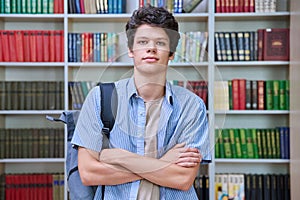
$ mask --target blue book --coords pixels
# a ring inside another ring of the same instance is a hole
[[[76,49],[77,55],[76,53],[77,62],[81,62],[82,54],[82,38],[81,33],[77,33],[76,36]]]
[[[72,34],[74,33],[68,33],[68,62],[73,62],[73,57],[72,42],[73,37]]]
[[[76,12],[74,12],[80,14],[81,13],[80,0],[74,0],[75,2],[75,4]]]

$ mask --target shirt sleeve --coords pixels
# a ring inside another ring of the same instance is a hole
[[[102,130],[103,124],[101,120],[100,114],[101,110],[100,101],[100,90],[98,86],[92,89],[89,93],[85,100],[83,105],[74,131],[74,135],[71,141],[72,144],[90,149],[94,151],[100,152],[102,147],[102,139],[103,141]]]
[[[204,102],[199,98],[197,98],[195,103],[193,107],[187,110],[189,111],[185,112],[184,111],[185,116],[183,116],[185,122],[184,123],[185,128],[183,128],[181,136],[179,138],[179,143],[185,142],[187,147],[193,147],[198,148],[202,156],[203,163],[206,163],[211,161],[211,153],[214,149],[210,147],[210,143],[209,132],[207,114]]]

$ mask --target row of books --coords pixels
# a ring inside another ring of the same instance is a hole
[[[216,0],[215,8],[215,12],[218,13],[241,12],[276,12],[277,2],[276,0]]]
[[[125,13],[126,11],[126,4],[127,0],[68,0],[68,13],[75,14],[104,14],[108,14]]]
[[[0,148],[1,150],[0,155],[0,159],[9,158],[64,158],[64,132],[63,128],[59,129],[60,128],[43,128],[21,129],[6,129],[0,128]]]
[[[263,61],[270,60],[289,61],[289,28],[275,28],[273,29],[259,29],[256,31],[222,32],[215,32],[215,61]]]
[[[290,110],[289,101],[290,97],[289,90],[290,85],[289,80],[250,80],[242,78],[237,78],[232,80],[224,81],[216,81],[214,84],[214,103],[215,109],[220,110]]]
[[[0,30],[0,62],[63,62],[64,58],[64,35],[63,30]]]
[[[64,109],[64,81],[0,81],[0,110],[60,110]]]
[[[253,128],[239,128],[217,129],[215,131],[216,140],[215,149],[215,158],[251,158],[256,159],[260,158],[275,159],[290,159],[290,150],[289,152],[290,142],[289,140],[290,136],[289,127],[278,127],[274,128],[265,129]]]
[[[68,33],[68,58],[69,62],[111,62],[116,61],[119,56],[118,53],[118,47],[119,37],[117,33]]]
[[[1,0],[0,3],[0,13],[11,14],[47,14],[60,13],[64,13],[64,1],[60,0]]]
[[[198,199],[199,200],[209,200],[209,179],[208,175],[197,175],[195,179],[193,185],[194,188],[196,192]]]
[[[201,62],[205,59],[207,58],[207,52],[208,36],[208,32],[204,32],[197,31],[193,32],[189,32],[181,33],[181,35],[177,48],[174,59],[172,62]]]
[[[201,80],[195,81],[189,80],[183,81],[185,80],[172,80],[168,82],[172,83],[171,84],[180,86],[186,88],[194,93],[200,97],[201,97],[204,102],[206,106],[207,109],[208,107],[208,85],[207,81]]]
[[[245,200],[290,200],[290,174],[227,174],[215,174],[215,195],[217,200],[228,199]]]
[[[64,200],[64,189],[65,185],[64,178],[64,173],[55,173],[51,174],[49,173],[45,174],[35,173],[33,174],[4,174],[0,175],[0,199],[11,200],[29,199],[58,200]]]
[[[69,105],[73,106],[72,107],[71,109],[78,110],[80,110],[87,95],[90,90],[97,85],[97,82],[91,81],[71,81],[68,83],[69,93]]]

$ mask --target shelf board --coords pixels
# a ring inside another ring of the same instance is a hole
[[[213,113],[218,114],[240,114],[247,115],[251,114],[256,115],[271,114],[269,115],[278,114],[285,114],[285,115],[290,113],[290,111],[286,110],[231,110],[223,111],[217,110]]]
[[[0,21],[3,20],[7,22],[33,21],[39,22],[39,21],[43,22],[44,21],[58,21],[63,22],[64,20],[64,14],[0,14]]]
[[[63,67],[64,65],[64,63],[62,62],[0,62],[0,66],[18,67]]]
[[[25,110],[1,110],[0,113],[0,115],[37,115],[54,114],[60,114],[64,111],[62,110],[27,110],[29,111]]]
[[[288,159],[215,159],[215,162],[218,163],[247,163],[251,164],[252,162],[253,164],[260,163],[266,163],[266,164],[268,163],[273,164],[271,163],[284,164],[290,163],[290,160]]]
[[[238,61],[232,62],[228,61],[224,61],[222,62],[218,61],[213,63],[215,64],[213,65],[218,66],[279,66],[288,65],[291,63],[288,61]]]
[[[65,159],[63,158],[17,158],[15,159],[0,159],[0,163],[64,163],[65,161]]]
[[[261,13],[250,12],[246,13],[215,13],[214,16],[216,21],[232,21],[232,20],[236,21],[240,21],[249,20],[249,21],[254,20],[274,20],[274,18],[278,18],[278,19],[282,20],[285,18],[289,18],[290,16],[290,12],[279,12]]]

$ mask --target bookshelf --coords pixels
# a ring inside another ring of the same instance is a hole
[[[278,0],[277,11],[272,13],[214,13],[215,7],[215,1],[208,1],[208,11],[203,13],[179,13],[174,14],[180,24],[180,32],[191,31],[208,31],[209,35],[207,50],[208,59],[198,63],[192,62],[171,62],[168,76],[169,80],[183,79],[194,80],[208,80],[208,91],[214,91],[214,81],[225,80],[241,77],[254,80],[259,79],[269,80],[276,79],[291,80],[291,111],[281,110],[228,110],[224,111],[214,109],[214,92],[209,92],[208,114],[210,125],[211,145],[215,144],[214,129],[218,127],[231,128],[270,128],[278,126],[291,126],[291,159],[213,159],[207,170],[210,178],[210,198],[215,199],[214,184],[214,175],[218,173],[231,173],[235,172],[246,173],[253,171],[257,173],[265,174],[270,172],[291,174],[291,190],[292,198],[296,199],[298,191],[294,183],[299,183],[299,154],[299,149],[295,141],[299,141],[298,130],[299,113],[295,112],[299,106],[295,91],[299,90],[299,77],[297,77],[299,65],[299,46],[291,42],[291,58],[293,62],[287,61],[241,61],[229,62],[215,61],[214,33],[218,31],[252,31],[262,28],[282,28],[291,27],[291,41],[296,41],[300,30],[296,26],[299,15],[295,14],[300,8],[298,1],[294,0]],[[132,70],[132,62],[127,56],[126,39],[124,33],[124,26],[132,11],[138,7],[138,1],[127,1],[126,13],[120,14],[68,14],[68,1],[64,0],[64,13],[58,14],[0,14],[0,30],[63,30],[64,36],[64,62],[0,62],[0,81],[64,81],[64,109],[70,109],[68,85],[68,81],[112,81],[131,76]],[[120,45],[118,54],[119,62],[68,62],[68,33],[81,33],[86,32],[118,32]],[[63,128],[61,124],[46,122],[45,115],[58,116],[63,110],[0,110],[0,128]],[[0,172],[11,173],[18,172],[64,172],[65,164],[65,158],[54,158],[48,159],[38,158],[22,159],[0,159]],[[66,188],[63,196],[67,199],[67,192]]]

